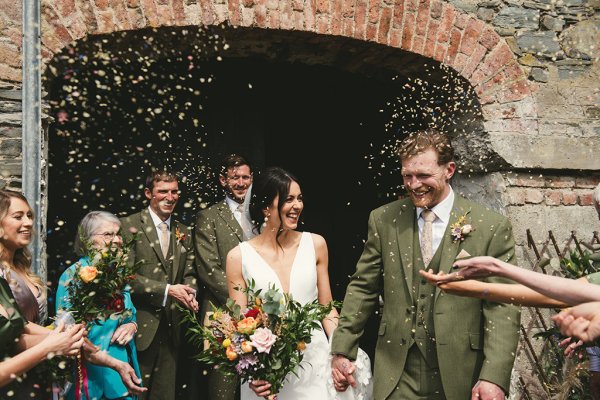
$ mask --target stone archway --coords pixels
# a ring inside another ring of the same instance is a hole
[[[421,55],[449,66],[466,78],[475,89],[483,106],[484,119],[489,122],[485,127],[488,132],[513,132],[528,124],[525,120],[535,117],[535,111],[528,97],[531,93],[530,85],[510,48],[492,27],[445,2],[439,0],[375,1],[359,0],[355,1],[239,0],[134,0],[120,1],[98,0],[62,0],[57,2],[43,1],[43,21],[42,54],[45,64],[58,52],[72,41],[89,35],[162,26],[215,25],[226,23],[236,26],[269,29],[313,32],[321,35],[342,36],[377,43]]]

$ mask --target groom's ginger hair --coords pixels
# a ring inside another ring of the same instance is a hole
[[[400,144],[398,149],[398,153],[401,160],[406,160],[406,159],[422,153],[430,149],[435,150],[438,155],[438,164],[443,165],[454,160],[454,151],[449,137],[444,133],[430,127],[429,129],[413,132],[408,135]]]

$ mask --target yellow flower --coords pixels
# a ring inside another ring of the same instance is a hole
[[[297,344],[297,350],[302,351],[304,351],[306,348],[306,343],[303,341],[299,341]]]
[[[237,327],[238,332],[239,332],[243,334],[249,334],[253,333],[257,326],[258,322],[257,320],[256,320],[252,317],[248,317],[243,319],[238,322]]]
[[[223,347],[228,348],[231,344],[231,340],[229,338],[225,339],[222,343]]]
[[[108,252],[104,251],[101,254],[102,259],[107,259],[109,256]]]
[[[87,283],[91,282],[95,279],[98,274],[98,271],[96,267],[92,266],[88,266],[81,268],[79,272],[79,276],[83,282]]]
[[[253,348],[250,342],[246,341],[243,341],[241,345],[241,348],[244,353],[248,353],[252,351],[253,349]]]

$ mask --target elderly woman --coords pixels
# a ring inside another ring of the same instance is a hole
[[[87,345],[86,363],[88,382],[88,393],[91,399],[131,399],[144,390],[137,386],[141,382],[135,345],[133,339],[137,330],[136,317],[136,309],[132,303],[128,286],[123,292],[124,300],[124,308],[131,311],[131,315],[120,318],[109,318],[101,323],[94,323],[89,330],[88,337],[91,343],[97,347],[91,349]],[[84,266],[91,265],[92,261],[84,256],[87,252],[87,245],[96,250],[100,250],[110,247],[123,245],[122,239],[120,235],[120,222],[118,218],[109,212],[101,211],[93,211],[84,216],[80,224],[75,242],[75,249],[82,257],[77,263],[64,271],[60,278],[57,293],[57,310],[68,310],[71,302],[78,300],[68,298],[67,287],[75,272],[77,264]],[[74,397],[74,388],[66,396],[70,399]]]

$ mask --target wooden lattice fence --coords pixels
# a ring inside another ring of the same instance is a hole
[[[586,368],[586,364],[577,363],[572,360],[567,360],[564,365],[562,360],[553,360],[551,354],[561,353],[556,341],[546,341],[533,337],[536,333],[545,331],[554,326],[550,318],[557,311],[552,309],[543,309],[532,307],[523,307],[522,311],[520,344],[517,353],[517,359],[514,372],[511,399],[529,399],[533,400],[579,398],[560,393],[561,387],[565,388],[570,384],[570,380],[578,378],[574,374],[577,368]],[[573,252],[581,257],[592,248],[600,245],[599,232],[594,232],[590,241],[581,241],[577,236],[576,231],[572,231],[567,239],[561,242],[557,241],[554,233],[550,231],[543,242],[534,240],[531,230],[527,229],[527,247],[522,255],[523,267],[547,274],[561,275],[559,271],[549,267],[548,261],[553,258],[561,259]]]

